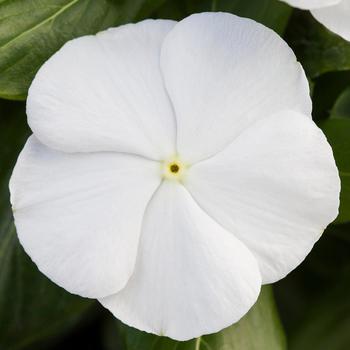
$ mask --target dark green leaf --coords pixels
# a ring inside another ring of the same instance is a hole
[[[301,62],[309,77],[314,78],[327,72],[349,70],[350,68],[350,43],[328,30],[313,18],[309,12],[296,11],[291,20],[287,29],[287,33],[286,37],[296,54],[298,58]]]
[[[326,308],[325,301],[325,297],[333,287],[343,283],[342,280],[345,276],[347,271],[350,267],[350,223],[338,225],[329,225],[306,259],[291,273],[285,278],[277,282],[274,286],[280,314],[287,333],[288,343],[294,343],[294,337],[305,328],[308,327],[306,323],[321,323],[326,314],[324,313],[315,314],[310,310],[320,308]],[[343,296],[339,300],[339,306],[349,294],[349,290],[345,290]],[[309,350],[318,350],[318,347],[310,346]],[[341,315],[339,315],[339,327],[341,324]],[[336,310],[342,314],[341,307]],[[326,330],[322,336],[327,336]],[[293,347],[293,350],[300,350],[297,348]],[[329,349],[334,350],[331,346]]]
[[[314,85],[313,94],[313,120],[320,120],[328,118],[330,115],[331,111],[339,96],[350,84],[350,70],[348,71],[343,71],[326,73],[317,78],[313,81]]]
[[[24,252],[18,241],[14,226],[9,202],[8,181],[12,169],[18,154],[29,134],[25,121],[24,104],[0,101],[0,226],[0,349],[9,350],[21,349],[40,340],[45,340],[49,337],[56,336],[70,328],[86,311],[92,301],[72,295],[55,285],[39,272],[28,256]]]
[[[340,118],[330,118],[322,123],[321,126],[328,140],[332,147],[335,159],[338,167],[341,180],[341,185],[340,206],[339,215],[336,222],[345,222],[350,220],[350,119]]]
[[[350,342],[350,297],[350,269],[348,268],[335,286],[330,289],[328,288],[325,294],[319,299],[314,301],[313,305],[306,315],[303,321],[299,326],[298,330],[294,336],[291,345],[291,350],[308,350],[312,349],[323,350],[348,350]]]
[[[142,6],[138,6],[136,7],[140,7],[138,11],[137,16],[134,16],[135,21],[139,21],[150,17],[151,15],[151,18],[154,18],[153,13],[160,7],[164,4],[166,0],[141,0],[142,2]],[[129,6],[131,10],[135,5],[135,1],[133,2],[129,1],[127,6]],[[163,17],[166,19],[168,18]]]
[[[331,113],[331,117],[334,118],[350,118],[350,87],[348,87],[339,97],[334,105],[332,110]]]
[[[132,21],[138,16],[147,16],[149,12],[155,9],[156,5],[160,5],[159,0],[153,3],[148,0],[122,1],[110,0],[0,0],[0,97],[11,99],[25,99],[28,88],[34,76],[41,65],[67,41],[76,37],[88,34],[93,34],[109,27]]]
[[[177,20],[179,20],[193,13],[209,11],[217,11],[230,12],[240,16],[251,18],[273,29],[280,34],[283,33],[291,13],[291,8],[279,0],[200,0],[178,0],[180,1],[167,0],[165,4],[157,11],[156,15],[157,17],[170,18]]]
[[[106,334],[106,349],[111,350],[210,350],[279,350],[286,349],[286,345],[283,331],[280,324],[273,299],[273,295],[271,286],[264,286],[257,302],[247,315],[236,324],[216,334],[208,335],[186,342],[177,342],[165,337],[160,337],[140,331],[122,324],[114,322],[109,324]]]

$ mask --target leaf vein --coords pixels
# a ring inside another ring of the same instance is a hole
[[[15,41],[19,39],[44,25],[50,21],[53,20],[61,14],[67,10],[75,4],[81,0],[72,0],[61,8],[51,16],[40,22],[34,26],[23,32],[0,47],[0,49],[4,49],[5,48]]]

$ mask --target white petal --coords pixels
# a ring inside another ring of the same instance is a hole
[[[116,292],[124,287],[132,272],[135,264],[138,241],[141,230],[141,224],[146,205],[159,184],[159,164],[144,158],[112,153],[70,154],[53,151],[38,142],[35,137],[31,137],[19,157],[10,182],[11,197],[16,227],[21,244],[40,270],[56,283],[71,292],[89,297],[102,297]]]
[[[164,40],[161,55],[161,64],[166,86],[175,109],[177,121],[177,144],[179,153],[191,162],[213,155],[232,141],[234,137],[253,122],[281,109],[290,108],[309,114],[311,110],[308,83],[303,70],[292,51],[276,33],[252,20],[225,13],[203,13],[190,16],[177,24]]]
[[[145,331],[161,335],[165,335],[178,340],[185,340],[209,333],[215,332],[239,320],[255,302],[260,290],[261,278],[256,260],[244,245],[206,215],[197,205],[186,190],[179,183],[165,181],[156,193],[146,212],[135,271],[126,287],[119,293],[100,300],[115,316],[125,323]]]
[[[298,113],[286,111],[258,122],[244,132],[226,149],[212,158],[194,165],[190,170],[185,184],[201,207],[227,229],[246,244],[256,256],[259,262],[264,284],[277,281],[292,270],[303,260],[328,224],[335,219],[338,213],[340,182],[332,151],[323,134],[309,118]]]
[[[67,43],[41,67],[30,88],[27,105],[28,121],[34,133],[39,140],[50,147],[67,152],[94,151],[116,151],[140,154],[152,158],[163,158],[174,152],[175,140],[175,121],[171,105],[164,87],[159,66],[160,54],[160,47],[164,37],[176,22],[161,20],[148,20],[135,24],[130,24],[102,32],[94,36],[87,36],[75,39]]]
[[[291,6],[298,8],[307,10],[308,9],[315,9],[325,7],[339,3],[342,0],[280,0],[283,1]]]
[[[310,12],[316,19],[330,30],[337,34],[346,40],[350,41],[350,0],[342,0],[335,5],[325,8],[316,9]]]

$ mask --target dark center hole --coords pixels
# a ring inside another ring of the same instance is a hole
[[[170,170],[172,173],[176,173],[178,172],[180,168],[179,167],[177,164],[171,164],[170,166]]]

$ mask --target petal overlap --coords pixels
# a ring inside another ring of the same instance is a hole
[[[173,103],[177,122],[177,147],[179,154],[185,154],[190,163],[211,156],[225,147],[243,130],[255,121],[280,110],[289,108],[310,115],[311,103],[308,83],[301,65],[297,61],[293,52],[283,40],[273,31],[252,20],[225,13],[203,13],[189,16],[177,24],[165,38],[161,52],[161,66],[166,87]]]
[[[317,128],[310,118],[293,111],[286,111],[259,121],[244,132],[225,150],[211,158],[193,166],[189,172],[185,184],[201,207],[213,218],[243,242],[254,253],[258,260],[264,283],[272,283],[282,278],[299,264],[305,258],[328,224],[336,218],[338,212],[340,183],[331,148],[321,130]]]
[[[115,316],[127,324],[152,333],[165,335],[178,340],[185,340],[205,334],[215,332],[239,320],[254,303],[259,293],[261,282],[260,274],[256,260],[250,252],[241,242],[206,215],[198,206],[183,186],[175,182],[165,181],[152,198],[145,215],[139,249],[139,254],[134,273],[127,285],[121,292],[100,300]]]
[[[148,20],[126,25],[99,33],[95,36],[85,36],[68,42],[41,67],[28,91],[27,112],[29,125],[38,139],[49,147],[68,152],[114,151],[140,154],[153,159],[159,159],[174,153],[175,141],[175,121],[172,108],[165,89],[159,66],[161,44],[165,36],[176,22],[165,20]]]
[[[114,293],[123,288],[133,271],[145,207],[159,184],[159,164],[144,158],[112,153],[70,154],[52,150],[43,145],[33,135],[27,142],[16,164],[10,183],[11,199],[18,236],[22,245],[41,271],[56,283],[71,292],[84,296],[98,298]]]

